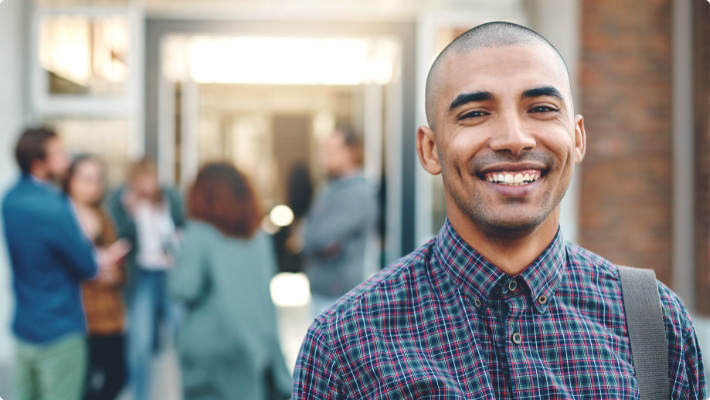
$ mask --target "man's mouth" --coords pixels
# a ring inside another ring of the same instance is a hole
[[[541,170],[530,169],[532,170],[516,171],[495,171],[484,173],[485,180],[492,183],[508,186],[518,186],[530,184],[538,180],[543,175]]]

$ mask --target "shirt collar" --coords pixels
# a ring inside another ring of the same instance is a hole
[[[437,257],[448,274],[455,282],[459,288],[472,297],[486,304],[498,287],[504,295],[507,291],[507,284],[511,278],[517,279],[519,284],[525,283],[528,287],[532,302],[537,310],[542,313],[546,310],[560,282],[565,270],[566,253],[563,239],[559,229],[550,245],[525,269],[517,275],[510,277],[485,258],[461,238],[447,219],[444,225],[437,236],[435,248]]]
[[[356,179],[361,179],[364,177],[364,173],[362,169],[359,168],[347,174],[340,176],[336,176],[329,179],[330,184],[331,183],[335,183],[346,182]]]
[[[31,174],[27,173],[22,175],[22,179],[41,188],[43,188],[49,191],[54,194],[63,193],[60,189],[49,181],[38,178]]]
[[[34,175],[31,174],[29,175],[34,182],[41,185],[48,185],[49,183],[49,181],[44,179],[39,178]]]

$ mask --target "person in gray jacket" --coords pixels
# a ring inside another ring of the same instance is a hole
[[[303,232],[303,250],[307,258],[306,273],[310,281],[312,312],[314,318],[328,308],[338,299],[365,279],[365,259],[367,244],[374,231],[377,214],[377,203],[375,192],[362,173],[363,155],[363,147],[362,138],[351,130],[346,128],[339,128],[327,139],[322,150],[322,161],[329,178],[328,184],[317,196],[306,217]]]
[[[291,377],[285,363],[279,342],[275,308],[270,296],[270,281],[276,271],[276,261],[272,239],[258,229],[262,215],[253,190],[246,177],[228,163],[207,164],[200,172],[188,196],[188,209],[189,219],[182,237],[182,252],[175,268],[169,275],[168,286],[170,294],[184,305],[184,320],[180,327],[177,344],[182,374],[183,398],[193,400],[251,400],[286,399],[290,397]]]

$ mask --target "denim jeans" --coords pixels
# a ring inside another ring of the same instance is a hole
[[[128,331],[128,357],[130,372],[131,389],[135,400],[149,400],[151,385],[150,368],[153,354],[157,347],[161,324],[167,324],[171,335],[174,331],[176,322],[173,307],[168,298],[166,286],[166,271],[161,270],[157,271],[140,269],[136,278],[130,303]]]

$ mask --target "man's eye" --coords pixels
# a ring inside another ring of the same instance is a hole
[[[461,115],[461,116],[457,119],[462,120],[470,118],[475,118],[482,117],[488,115],[488,113],[484,111],[476,110],[474,111],[467,112]]]
[[[540,113],[555,112],[559,111],[559,110],[552,107],[546,106],[537,106],[527,111],[530,113]]]

